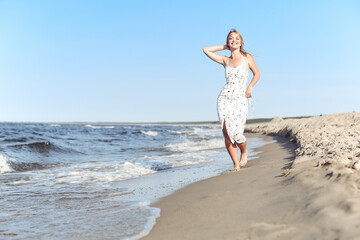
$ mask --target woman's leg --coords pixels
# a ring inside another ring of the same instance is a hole
[[[232,170],[239,170],[240,168],[238,159],[237,154],[237,149],[236,145],[232,143],[227,133],[226,125],[224,120],[223,130],[223,134],[225,139],[225,144],[228,152],[234,164],[234,169]]]
[[[246,151],[247,142],[245,141],[244,143],[236,144],[239,146],[241,153],[240,164],[239,162],[240,167],[242,167],[246,165],[247,163],[247,149]]]

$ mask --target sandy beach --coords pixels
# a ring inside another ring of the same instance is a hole
[[[298,119],[283,119],[278,117],[267,123],[249,124],[246,129],[247,137],[260,136],[267,140],[278,140],[256,150],[261,152],[258,159],[250,161],[240,172],[226,173],[187,186],[153,204],[161,209],[161,214],[149,235],[142,239],[359,239],[360,229],[360,113],[344,113]]]

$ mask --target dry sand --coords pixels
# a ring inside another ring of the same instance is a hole
[[[360,113],[346,113],[300,119],[287,119],[275,118],[272,122],[248,125],[246,131],[263,135],[268,140],[270,135],[286,137],[284,138],[275,137],[279,142],[269,144],[257,150],[263,151],[257,160],[250,161],[240,172],[228,173],[192,184],[157,202],[152,205],[161,208],[161,215],[153,229],[145,239],[303,239],[360,239],[360,135]]]

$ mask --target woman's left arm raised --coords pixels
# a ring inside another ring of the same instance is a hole
[[[252,79],[248,86],[245,94],[246,98],[251,98],[252,96],[252,88],[258,81],[260,77],[260,73],[256,65],[254,58],[250,55],[248,57],[249,66],[253,74],[253,78]]]

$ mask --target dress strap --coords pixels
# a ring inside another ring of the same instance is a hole
[[[248,54],[245,58],[248,68],[250,67],[249,64],[249,58]]]

